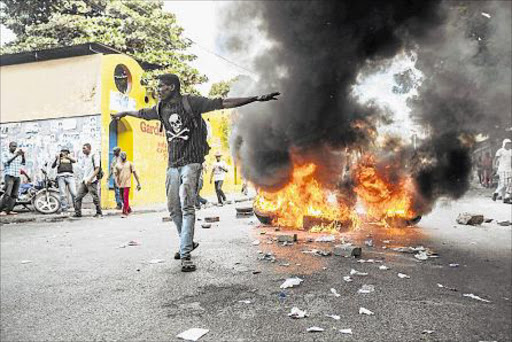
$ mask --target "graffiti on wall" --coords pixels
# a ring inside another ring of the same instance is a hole
[[[47,163],[50,176],[55,177],[56,169],[51,170],[51,165],[55,159],[56,154],[63,148],[68,148],[73,156],[79,160],[74,169],[77,177],[81,177],[82,171],[79,166],[81,161],[84,157],[81,151],[84,143],[90,143],[94,151],[100,151],[101,135],[101,119],[100,115],[94,115],[81,117],[41,120],[33,122],[25,122],[0,124],[1,154],[7,151],[9,142],[14,141],[25,151],[26,160],[26,164],[23,169],[35,180],[40,180],[42,175],[40,171]],[[3,160],[1,160],[0,167],[3,172]]]

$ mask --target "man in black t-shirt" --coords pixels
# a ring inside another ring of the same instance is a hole
[[[278,93],[241,98],[211,99],[200,96],[181,95],[179,77],[173,74],[165,74],[159,77],[158,92],[160,100],[156,106],[138,111],[129,111],[112,114],[113,118],[118,120],[125,116],[130,116],[150,120],[161,120],[161,130],[165,130],[165,135],[168,142],[168,165],[166,183],[167,203],[171,218],[176,226],[180,239],[180,252],[175,254],[175,259],[181,259],[183,272],[192,271],[196,268],[191,259],[190,252],[199,245],[193,241],[194,234],[196,189],[201,168],[209,149],[206,139],[206,125],[200,114],[215,110],[239,107],[257,101],[277,100]]]

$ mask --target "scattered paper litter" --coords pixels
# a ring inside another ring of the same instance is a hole
[[[415,258],[419,260],[422,260],[423,261],[428,259],[429,257],[425,251],[420,251],[419,253],[414,255]]]
[[[238,303],[250,304],[253,303],[249,300],[239,300]]]
[[[32,260],[23,260],[22,259],[21,264],[27,264],[32,263]]]
[[[331,288],[330,290],[332,294],[336,297],[340,297],[341,295],[335,290],[337,289]]]
[[[290,266],[290,263],[280,263],[279,266],[287,267]]]
[[[130,241],[127,243],[127,246],[140,246],[140,243],[136,241],[132,241],[134,240]]]
[[[343,279],[344,281],[349,282],[353,281],[353,279],[349,276],[344,276]]]
[[[485,12],[481,12],[481,15],[490,19],[491,17],[491,15]]]
[[[314,241],[317,242],[334,242],[335,240],[335,236],[333,235],[327,235],[325,236],[321,236],[315,239]]]
[[[195,328],[191,328],[191,329],[185,331],[176,336],[178,338],[189,341],[197,341],[209,331],[208,329]]]
[[[372,285],[368,285],[364,284],[358,291],[359,294],[368,294],[374,292],[374,286]]]
[[[166,261],[162,259],[153,259],[151,260],[147,263],[152,264],[164,263]]]
[[[382,260],[366,259],[368,260],[362,259],[361,259],[356,262],[361,263],[381,263],[383,262]]]
[[[402,273],[399,273],[397,274],[399,278],[404,279],[410,279],[410,276]]]
[[[389,270],[389,267],[384,265],[380,265],[382,266],[379,266],[379,270]]]
[[[365,308],[361,307],[360,306],[359,313],[359,314],[372,315],[373,315],[375,314],[371,311]]]
[[[252,245],[259,245],[260,243],[260,241],[258,240],[254,240],[252,243]]]
[[[316,249],[312,249],[310,250],[305,250],[301,252],[305,254],[310,254],[316,256],[320,256],[324,257],[332,255],[330,251]]]
[[[439,283],[437,283],[437,286],[440,288],[445,288],[452,291],[457,291],[457,289],[445,286]]]
[[[454,268],[459,267],[459,264],[457,263],[453,263],[449,264],[449,267],[453,267]]]
[[[289,288],[300,285],[302,281],[304,280],[297,277],[293,278],[289,278],[282,284],[280,286],[281,289]]]
[[[340,329],[339,332],[343,334],[352,334],[352,329]]]
[[[386,244],[388,244],[392,241],[390,240],[383,240],[382,242]]]
[[[354,270],[356,269],[351,269],[350,274],[351,275],[365,276],[369,274],[367,273],[361,272]]]
[[[327,315],[325,316],[333,319],[335,320],[339,320],[342,318],[338,315]]]
[[[477,300],[488,303],[492,302],[486,299],[484,299],[476,295],[472,294],[463,294],[464,297],[467,297]]]
[[[435,332],[432,330],[424,330],[423,329],[422,334],[431,334]]]
[[[288,316],[292,318],[297,319],[308,317],[308,316],[307,312],[299,309],[300,308],[294,307],[293,307],[288,315]]]
[[[319,327],[313,326],[315,327],[311,327],[307,329],[307,332],[323,332],[324,330],[324,329]]]

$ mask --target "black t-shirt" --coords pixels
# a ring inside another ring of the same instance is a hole
[[[218,98],[214,99],[210,99],[200,96],[194,96],[190,95],[187,97],[194,116],[189,115],[184,108],[181,98],[177,101],[173,102],[161,102],[161,115],[163,120],[165,135],[168,142],[168,150],[169,154],[168,163],[168,167],[179,167],[193,163],[203,163],[205,154],[207,151],[207,146],[205,146],[201,121],[201,114],[215,110],[222,109],[222,99]],[[156,106],[139,110],[139,117],[146,120],[159,120]]]

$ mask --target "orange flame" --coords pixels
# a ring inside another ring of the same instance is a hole
[[[372,156],[365,156],[362,160],[356,167],[354,171],[354,179],[356,183],[354,190],[358,196],[366,210],[367,217],[379,220],[389,218],[400,218],[408,220],[418,216],[413,209],[414,189],[414,185],[411,176],[403,176],[397,182],[391,183],[386,181],[384,176],[378,172],[375,163],[375,158]],[[387,167],[394,167],[392,164]]]
[[[348,221],[353,222],[356,218],[355,213],[346,205],[338,201],[335,192],[329,190],[322,186],[319,181],[315,178],[316,165],[312,163],[302,165],[295,165],[290,182],[283,188],[275,192],[264,191],[260,188],[254,202],[254,206],[256,210],[262,213],[269,214],[273,217],[273,224],[279,226],[302,228],[303,222],[303,216],[310,216],[323,218],[329,220],[346,222]]]

